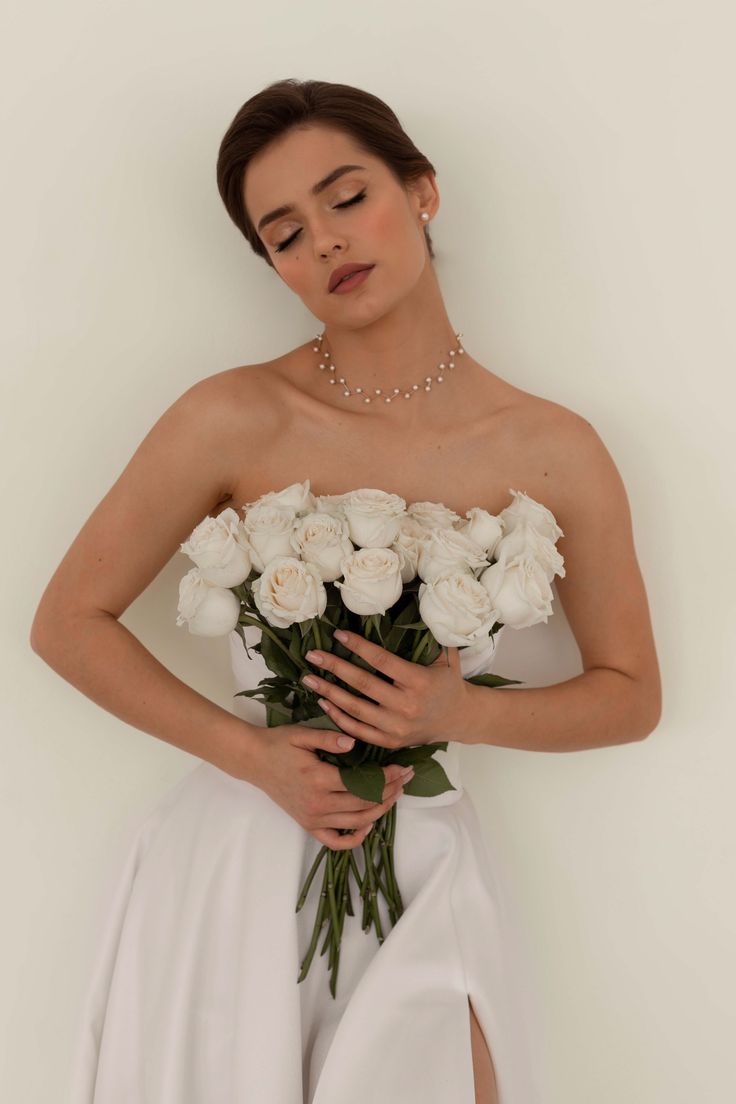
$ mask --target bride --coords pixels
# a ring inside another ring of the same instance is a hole
[[[644,739],[660,718],[660,678],[644,584],[637,561],[627,495],[617,468],[597,432],[584,417],[558,403],[525,391],[475,359],[450,320],[438,281],[430,225],[439,217],[440,199],[434,167],[412,142],[389,107],[375,96],[347,85],[286,79],[268,86],[241,106],[220,143],[216,180],[228,214],[257,255],[321,324],[321,332],[270,361],[242,365],[203,378],[180,396],[159,418],[74,540],[41,597],[31,631],[31,647],[61,676],[120,719],[195,756],[242,788],[243,802],[259,791],[307,838],[337,848],[358,847],[373,824],[400,798],[406,779],[388,767],[382,805],[360,800],[344,789],[337,770],[316,758],[316,747],[337,751],[336,732],[291,725],[265,729],[219,707],[169,673],[118,619],[160,572],[200,520],[308,478],[314,495],[336,495],[360,487],[383,488],[411,502],[437,500],[461,515],[476,505],[497,516],[509,503],[509,488],[519,488],[550,509],[565,534],[558,545],[566,566],[556,589],[580,650],[584,673],[556,685],[468,696],[453,648],[449,671],[438,664],[427,709],[458,717],[458,740],[535,751],[571,751]],[[540,1104],[504,1042],[521,1024],[498,1027],[505,1015],[486,977],[475,976],[478,1008],[468,993],[465,1007],[476,1104]],[[115,1017],[97,1008],[94,1058],[88,1054],[83,1104],[143,1099],[143,1070],[153,1079],[153,1054],[140,1053],[140,1073],[126,1065],[128,1097],[97,1073],[104,1044],[109,1066],[116,1049]],[[317,685],[343,732],[371,739],[359,702],[324,679]],[[401,1035],[399,1055],[389,1047],[375,1059],[395,1085],[401,1062],[430,1060],[434,1039],[425,1038],[426,1057]],[[243,1082],[229,1081],[231,1096],[197,1088],[191,1077],[178,1104],[213,1104],[239,1098]],[[243,1053],[266,1072],[286,1047],[300,1048],[298,1035],[276,1042],[267,1054],[249,1054],[244,1022]],[[360,1058],[355,1034],[340,1058],[348,1075]],[[447,1083],[421,1104],[462,1099]],[[377,1101],[362,1081],[350,1092],[353,1104]],[[176,1059],[187,1069],[202,1040],[195,1037]],[[492,940],[495,932],[477,932],[468,914],[466,937]],[[471,242],[465,243],[466,257],[480,276],[487,261],[474,262]],[[172,1100],[161,1072],[156,1101]],[[396,720],[388,703],[381,713],[386,732]],[[166,1014],[159,1005],[138,1009],[142,1018]],[[319,1104],[337,1102],[322,1082]],[[420,1104],[418,1095],[401,1094],[402,1104]],[[449,951],[435,947],[438,971]],[[418,1068],[401,1074],[417,1085]]]

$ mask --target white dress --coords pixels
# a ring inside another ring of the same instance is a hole
[[[542,1104],[533,1003],[524,971],[524,951],[473,805],[460,780],[460,747],[448,732],[448,751],[435,754],[456,788],[430,799],[403,794],[397,804],[395,871],[405,910],[393,929],[379,895],[385,941],[379,946],[374,927],[364,934],[357,886],[350,886],[356,914],[344,918],[336,999],[330,994],[327,955],[314,954],[306,980],[296,981],[310,942],[324,867],[319,868],[304,909],[295,912],[298,895],[321,844],[258,788],[203,761],[162,797],[137,830],[108,908],[85,1001],[72,1068],[70,1104],[475,1104],[468,1001],[469,996],[493,1057],[500,1104]],[[254,687],[271,673],[258,653],[248,654],[236,632],[230,635],[234,690]],[[460,652],[465,676],[490,670],[493,641]],[[253,698],[233,697],[233,712],[254,724],[265,724],[265,707]],[[246,628],[249,646],[260,638],[259,628]]]

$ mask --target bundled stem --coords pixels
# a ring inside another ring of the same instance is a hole
[[[328,969],[330,973],[330,992],[335,999],[340,956],[340,947],[345,915],[354,915],[350,893],[351,876],[363,902],[362,928],[367,934],[374,925],[379,945],[385,941],[378,903],[379,889],[386,900],[391,926],[395,925],[404,910],[394,872],[393,849],[396,820],[395,804],[376,821],[362,845],[365,864],[365,874],[361,875],[353,850],[334,851],[325,845],[320,849],[308,874],[297,903],[297,913],[304,906],[317,870],[324,860],[325,866],[322,885],[312,937],[297,980],[301,982],[307,976],[323,926],[328,925],[320,954],[328,953]]]

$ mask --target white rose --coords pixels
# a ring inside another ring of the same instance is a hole
[[[366,547],[357,549],[342,561],[344,581],[336,581],[334,585],[341,591],[341,598],[346,607],[356,613],[366,615],[378,613],[383,614],[396,602],[403,592],[399,556],[389,548]]]
[[[440,528],[452,528],[462,520],[460,516],[442,503],[429,501],[412,502],[407,509],[407,513],[428,531]]]
[[[342,575],[341,561],[354,550],[348,534],[348,527],[345,519],[335,517],[327,513],[314,512],[306,515],[298,521],[291,536],[292,548],[304,562],[311,563],[318,569],[323,582],[332,582]]]
[[[326,609],[327,595],[318,570],[315,566],[291,556],[276,556],[268,562],[264,571],[253,583],[252,588],[254,601],[259,611],[266,621],[274,627],[287,628],[293,624],[321,616]]]
[[[479,507],[472,507],[466,514],[467,521],[462,521],[455,527],[457,531],[465,534],[483,548],[488,559],[494,554],[494,550],[503,535],[503,527],[498,517]]]
[[[543,568],[550,583],[555,575],[565,576],[564,560],[551,540],[543,536],[527,520],[520,520],[514,529],[500,540],[496,547],[494,555],[497,560],[508,560],[516,556],[533,556]]]
[[[227,588],[241,585],[251,572],[250,550],[242,522],[236,511],[228,507],[217,517],[208,516],[194,529],[187,541],[180,545],[180,549],[193,560],[205,580]]]
[[[421,545],[418,560],[417,573],[426,584],[442,574],[461,571],[472,574],[475,569],[484,567],[488,562],[484,550],[469,537],[453,528],[435,529]]]
[[[526,628],[542,621],[546,622],[552,611],[553,594],[544,568],[533,555],[520,554],[509,559],[504,559],[489,566],[477,580],[487,589],[493,603],[499,611],[499,620],[504,624],[516,629]]]
[[[416,577],[419,554],[423,542],[427,536],[427,530],[419,523],[407,514],[400,517],[400,529],[396,539],[390,547],[399,555],[402,583],[406,584],[410,582]]]
[[[252,506],[246,513],[243,524],[251,551],[252,566],[261,573],[269,561],[277,556],[284,555],[289,556],[293,554],[291,538],[296,520],[295,510],[290,507],[263,504]]]
[[[500,618],[487,589],[469,573],[460,571],[445,574],[430,582],[421,584],[418,591],[419,616],[442,646],[461,647],[474,644],[490,635],[493,625]]]
[[[324,513],[336,517],[344,518],[343,504],[346,494],[336,494],[334,495],[321,495],[315,496],[315,511],[319,513]]]
[[[245,504],[244,508],[248,510],[256,506],[264,505],[275,506],[293,510],[298,516],[316,509],[314,496],[310,490],[310,480],[308,479],[302,483],[295,483],[277,492],[266,492],[253,502]]]
[[[520,520],[526,520],[542,535],[555,542],[564,534],[550,510],[529,497],[525,492],[515,491],[509,487],[509,493],[514,496],[514,501],[497,515],[502,522],[505,534],[511,533]]]
[[[180,581],[179,588],[178,615],[176,621],[177,627],[187,624],[190,633],[203,636],[220,636],[232,632],[238,622],[242,604],[232,590],[206,581],[202,576],[199,568],[193,567]]]
[[[349,536],[354,545],[363,548],[388,548],[395,540],[400,528],[400,518],[406,513],[406,501],[399,496],[379,489],[363,488],[346,494],[343,499],[342,508],[349,527]]]

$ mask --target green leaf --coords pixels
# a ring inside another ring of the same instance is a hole
[[[268,712],[276,715],[286,717],[290,722],[292,712],[291,708],[279,702],[267,701],[266,704]]]
[[[486,673],[466,678],[465,681],[478,685],[490,687],[496,687],[514,684],[522,684],[524,680],[508,679],[496,674]]]
[[[375,762],[365,762],[355,766],[340,766],[339,769],[342,782],[351,793],[362,799],[377,803],[382,801],[386,780],[383,768]]]
[[[261,654],[268,668],[283,677],[298,681],[300,669],[296,663],[290,661],[289,657],[268,634],[264,633],[261,642]],[[281,640],[281,632],[277,632]],[[288,645],[285,639],[283,644]]]
[[[276,727],[285,724],[293,724],[292,711],[290,707],[281,705],[280,703],[266,702],[266,718],[268,727]]]
[[[400,607],[397,612],[393,613],[397,606],[392,607],[391,628],[383,627],[383,631],[386,649],[397,654],[399,645],[408,629],[418,627],[414,620],[418,614],[418,610],[414,594],[407,594],[406,589],[403,598],[397,603]],[[421,628],[425,627],[421,622]]]
[[[296,623],[302,641],[308,636],[311,631],[315,617],[304,621]]]
[[[434,743],[402,748],[392,754],[388,762],[392,763],[396,763],[402,766],[414,765],[419,762],[429,758],[438,750],[447,751],[448,741]]]
[[[342,731],[336,723],[326,715],[321,716],[314,716],[298,722],[303,725],[312,728],[329,729],[336,731]]]
[[[443,767],[435,759],[425,759],[415,764],[415,774],[404,786],[404,792],[413,796],[431,797],[447,791],[457,789],[451,784]]]
[[[302,658],[301,637],[299,623],[293,623],[290,629],[289,652],[298,666]]]

